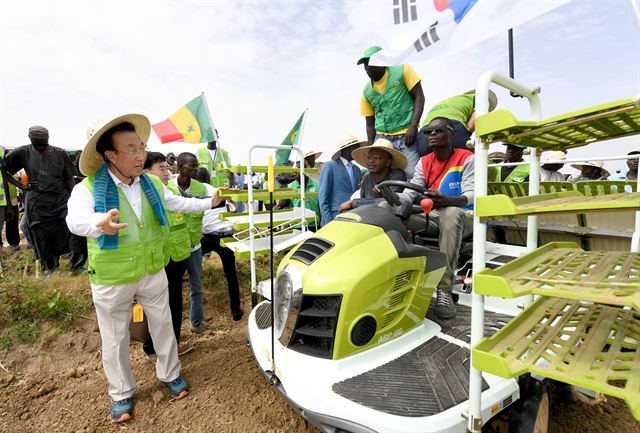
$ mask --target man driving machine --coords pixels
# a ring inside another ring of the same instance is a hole
[[[466,211],[473,209],[474,189],[474,157],[472,151],[453,147],[454,128],[449,119],[442,117],[435,117],[428,125],[425,132],[429,147],[433,149],[432,153],[422,157],[416,167],[411,183],[419,188],[406,188],[399,194],[393,192],[388,188],[382,188],[383,195],[389,204],[410,207],[421,194],[417,190],[422,190],[424,195],[433,201],[433,210],[429,212],[427,220],[423,215],[410,215],[404,223],[414,233],[425,232],[430,236],[438,237],[440,251],[447,255],[447,265],[445,273],[437,288],[436,315],[441,318],[450,319],[455,317],[456,312],[451,293],[455,269],[457,265],[462,240],[472,235],[473,221],[472,217],[467,215]]]

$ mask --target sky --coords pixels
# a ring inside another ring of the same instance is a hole
[[[324,151],[320,160],[327,160],[337,148],[341,137],[349,132],[365,140],[365,122],[359,113],[359,97],[368,77],[356,62],[365,47],[384,40],[383,35],[357,26],[347,16],[364,5],[393,0],[337,1],[330,0],[248,1],[103,1],[28,0],[0,2],[0,144],[10,147],[28,144],[27,129],[37,123],[49,128],[51,145],[67,148],[82,148],[86,142],[86,128],[98,120],[132,112],[145,114],[154,123],[162,121],[195,96],[205,92],[213,122],[219,133],[221,146],[228,151],[233,163],[248,163],[250,146],[280,144],[304,109],[309,109],[301,140],[303,149]],[[640,33],[628,0],[575,0],[514,29],[515,78],[530,86],[541,86],[543,118],[640,94]],[[479,76],[488,69],[508,73],[507,33],[479,43],[471,49],[430,60],[410,61],[421,78],[426,99],[425,112],[439,101],[474,87]],[[612,156],[640,148],[640,138],[632,137],[569,151],[569,157]],[[510,108],[518,118],[528,116],[528,104],[510,97],[506,91],[497,89],[499,108]],[[181,143],[162,145],[153,133],[148,147],[165,152],[194,151],[199,146]],[[265,164],[266,152],[256,152],[252,163]],[[624,162],[606,163],[610,171],[625,167]]]

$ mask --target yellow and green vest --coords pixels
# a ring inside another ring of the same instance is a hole
[[[405,129],[410,126],[413,114],[414,101],[409,91],[404,83],[403,74],[403,65],[387,67],[388,77],[384,93],[381,94],[374,90],[370,79],[363,91],[364,96],[374,109],[375,115],[375,130],[384,133],[391,133]]]
[[[169,227],[169,232],[167,240],[165,244],[165,252],[169,258],[175,262],[181,261],[190,257],[191,251],[191,239],[187,224],[188,215],[181,213],[177,213],[166,211]],[[170,191],[176,195],[180,196],[179,190],[175,184],[170,184],[166,186]]]
[[[167,228],[160,225],[149,202],[144,193],[142,193],[140,220],[136,215],[121,189],[117,188],[119,201],[120,223],[128,223],[127,227],[119,231],[117,249],[105,250],[99,248],[97,238],[87,237],[88,253],[88,271],[91,283],[109,285],[120,285],[134,282],[140,280],[146,273],[151,275],[161,271],[168,262],[168,257],[165,253],[165,242],[167,238]],[[164,204],[164,189],[162,183],[157,177],[150,175],[150,177]],[[88,176],[82,182],[93,196],[95,176]]]
[[[201,241],[202,237],[202,224],[204,212],[200,211],[201,212],[191,213],[185,215],[186,222],[191,242],[191,247],[198,245]],[[197,196],[201,197],[206,195],[207,192],[205,186],[201,182],[191,179],[189,187],[189,193],[193,196]],[[178,191],[177,180],[171,179],[169,182],[169,188],[175,187]]]
[[[529,164],[525,165],[516,166],[511,172],[504,181],[505,182],[521,183],[526,181],[526,180],[529,175]],[[488,178],[489,182],[501,182],[501,167],[489,167]]]
[[[223,162],[229,163],[228,153],[224,150],[218,147],[217,149],[215,161],[212,160],[210,152],[208,148],[205,146],[197,149],[197,154],[199,167],[205,167],[209,172],[211,177],[210,184],[215,187],[222,187],[229,186],[229,181],[226,171],[218,168]]]
[[[16,186],[13,184],[8,182],[8,187],[10,198],[10,202],[11,206],[18,206],[18,201],[17,197],[18,195]],[[0,206],[7,206],[7,200],[5,196],[5,191],[3,186],[0,186]],[[0,162],[4,160],[6,149],[2,146],[0,146]],[[1,170],[0,173],[0,185],[4,185],[3,184],[3,176]]]

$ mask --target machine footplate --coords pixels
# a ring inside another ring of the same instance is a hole
[[[435,314],[435,302],[431,302],[426,317],[430,320],[441,326],[441,332],[445,334],[466,342],[470,343],[471,325],[471,308],[460,304],[456,304],[456,317],[452,319],[440,319]],[[485,311],[485,323],[484,336],[492,336],[513,318],[507,315]]]
[[[367,372],[334,384],[332,388],[335,393],[364,406],[389,414],[407,417],[422,417],[434,415],[452,407],[468,399],[469,351],[457,345],[436,337],[434,337],[417,348],[390,362]],[[488,389],[487,383],[483,381],[483,390]]]

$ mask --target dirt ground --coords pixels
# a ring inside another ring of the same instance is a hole
[[[92,332],[92,317],[80,317],[71,331],[47,337],[47,329],[35,344],[21,344],[0,352],[0,432],[110,432],[119,431],[144,432],[318,432],[295,412],[272,390],[254,363],[250,350],[246,345],[246,323],[231,321],[225,293],[206,289],[205,313],[210,318],[209,325],[214,332],[205,336],[192,334],[183,320],[183,341],[190,340],[196,349],[182,356],[183,373],[191,385],[191,396],[175,402],[156,378],[153,364],[144,356],[139,343],[132,343],[132,364],[139,388],[135,396],[134,419],[128,424],[119,426],[108,423],[107,416],[110,402],[101,363],[99,334]],[[552,404],[550,433],[588,433],[613,432],[640,433],[640,424],[632,418],[625,403],[609,397],[606,401],[591,406],[580,402],[572,405]],[[219,263],[214,261],[211,273],[222,275]],[[243,289],[247,293],[246,274],[243,270]],[[245,310],[249,310],[249,298],[246,294],[244,301]]]

